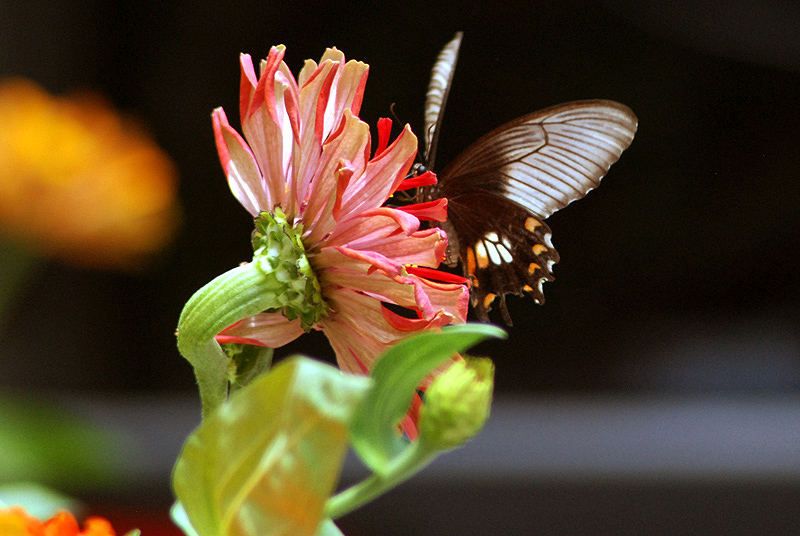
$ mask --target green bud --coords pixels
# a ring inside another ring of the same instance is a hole
[[[437,449],[444,450],[456,447],[475,436],[482,428],[489,415],[492,400],[494,367],[492,361],[487,358],[467,358],[452,364],[449,368],[434,380],[426,393],[420,416],[420,440]]]
[[[254,261],[269,279],[260,287],[266,292],[270,292],[274,298],[274,306],[265,310],[270,312],[279,311],[290,320],[300,318],[302,327],[307,330],[314,326],[326,313],[320,285],[308,260],[302,240],[303,226],[299,224],[293,227],[280,208],[276,208],[274,213],[263,212],[256,218],[252,241],[254,252]]]

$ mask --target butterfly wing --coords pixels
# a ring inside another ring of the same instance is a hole
[[[452,40],[446,44],[438,56],[431,73],[431,77],[426,95],[424,120],[425,126],[425,148],[424,163],[429,169],[433,166],[438,138],[438,134],[442,119],[444,109],[449,93],[463,33],[459,31]]]
[[[513,325],[505,304],[505,294],[512,293],[518,295],[528,291],[537,303],[544,303],[542,283],[553,279],[551,268],[560,259],[550,240],[551,232],[547,224],[521,207],[499,196],[477,191],[448,199],[449,220],[443,225],[453,246],[458,252],[464,274],[471,282],[470,298],[475,314],[482,320],[488,320],[488,313],[494,300],[499,296],[501,313],[506,324]]]
[[[543,303],[542,282],[553,279],[551,267],[559,258],[550,241],[550,231],[544,219],[597,186],[610,167],[630,144],[637,128],[637,118],[627,106],[612,101],[594,100],[562,104],[521,117],[494,130],[474,143],[439,174],[439,184],[426,193],[430,197],[448,197],[448,225],[457,237],[459,255],[465,275],[472,280],[471,301],[478,317],[486,321],[492,300],[499,297],[504,320],[511,324],[505,304],[505,295],[529,292],[537,302]]]

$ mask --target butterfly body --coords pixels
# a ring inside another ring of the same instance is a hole
[[[587,100],[558,105],[523,116],[503,125],[484,136],[470,146],[438,174],[438,184],[421,189],[423,200],[448,198],[448,220],[439,225],[447,232],[450,243],[446,262],[451,265],[461,262],[464,274],[471,282],[471,302],[478,317],[486,321],[493,301],[498,298],[503,319],[511,326],[511,319],[505,304],[505,294],[530,294],[538,304],[544,302],[542,283],[553,280],[552,267],[560,258],[551,241],[551,232],[544,219],[595,188],[611,166],[631,143],[637,127],[637,118],[627,106],[608,100]],[[432,167],[437,136],[462,35],[457,34],[456,38],[445,46],[434,67],[426,101],[426,142],[425,167]]]

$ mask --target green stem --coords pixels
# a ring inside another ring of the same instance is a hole
[[[219,344],[213,339],[207,342],[205,347],[188,355],[184,353],[184,357],[192,363],[196,377],[201,400],[203,417],[210,415],[212,411],[226,400],[228,392],[227,369],[227,357]]]
[[[267,291],[271,281],[264,273],[257,263],[247,263],[222,274],[196,292],[185,305],[179,320],[177,334],[178,349],[194,368],[199,387],[204,416],[226,400],[228,388],[227,370],[228,358],[214,338],[225,328],[242,319],[257,314],[274,305],[274,294]]]
[[[420,440],[410,445],[389,463],[385,470],[381,473],[374,473],[364,480],[330,498],[327,502],[325,508],[326,517],[336,519],[356,509],[416,474],[432,461],[440,451],[428,447],[426,442]]]

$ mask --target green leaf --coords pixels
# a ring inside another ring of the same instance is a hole
[[[170,510],[170,517],[175,525],[179,527],[183,531],[186,536],[199,536],[191,524],[184,508],[180,501],[176,501]]]
[[[424,378],[454,355],[489,337],[503,338],[507,335],[501,328],[487,324],[465,324],[443,328],[441,332],[427,332],[408,338],[393,346],[380,357],[370,375],[376,382],[354,418],[351,430],[351,440],[356,451],[367,466],[377,473],[381,473],[398,450],[397,424],[407,412],[411,398]]]
[[[230,400],[211,413],[187,439],[173,472],[173,487],[190,523],[199,536],[236,536],[314,535],[323,518],[323,505],[335,487],[348,442],[348,425],[356,408],[369,390],[371,380],[365,377],[346,374],[331,366],[304,357],[296,357],[284,361],[231,396]]]
[[[331,519],[325,519],[321,524],[315,536],[344,536],[344,535]]]
[[[130,447],[121,436],[94,424],[70,412],[63,404],[29,397],[15,396],[0,393],[0,482],[34,481],[55,487],[99,487],[115,481],[119,477],[125,454],[130,454]]]

